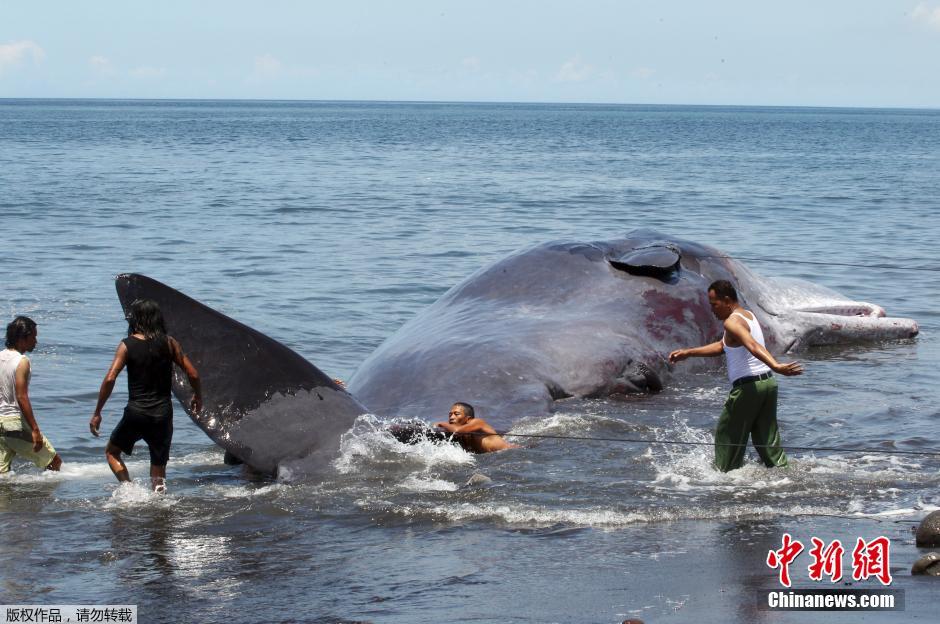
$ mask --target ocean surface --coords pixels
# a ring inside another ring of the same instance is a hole
[[[909,576],[910,565],[926,551],[915,547],[910,529],[940,504],[940,456],[792,451],[789,469],[767,470],[755,459],[729,475],[712,470],[710,447],[527,439],[523,449],[475,457],[451,446],[400,446],[369,416],[356,423],[328,474],[313,482],[274,481],[222,463],[223,453],[177,408],[167,496],[147,492],[147,451],[135,453],[128,465],[138,484],[118,488],[103,459],[103,442],[87,432],[99,385],[126,327],[113,285],[115,274],[134,271],[156,278],[281,341],[331,375],[348,379],[363,360],[401,325],[471,273],[514,251],[550,240],[607,241],[641,226],[716,246],[764,275],[806,278],[920,323],[917,339],[813,349],[798,355],[806,375],[781,380],[780,423],[786,445],[925,451],[940,450],[940,315],[937,310],[940,287],[940,111],[788,108],[409,103],[0,100],[0,308],[4,320],[26,313],[40,324],[30,393],[39,423],[65,460],[60,474],[43,473],[21,461],[0,482],[0,604],[135,604],[142,622],[617,622],[632,616],[648,622],[935,621],[940,582]],[[517,423],[514,432],[565,437],[640,437],[707,443],[728,388],[722,368],[679,376],[660,395],[559,402],[552,416]],[[890,538],[892,588],[905,591],[905,611],[875,613],[767,612],[757,607],[779,580],[764,560],[786,532],[808,545],[812,536],[845,544],[847,578],[835,585],[808,579],[806,553],[790,568],[796,587],[878,589],[878,580],[851,581],[851,551],[856,539]],[[127,395],[123,375],[105,411],[104,434],[116,424]]]

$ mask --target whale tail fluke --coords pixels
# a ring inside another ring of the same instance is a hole
[[[154,279],[138,274],[121,274],[116,277],[116,289],[125,314],[136,299],[151,299],[157,302],[163,313],[168,334],[177,339],[199,372],[203,390],[203,410],[194,414],[189,407],[192,392],[181,371],[174,371],[173,392],[195,423],[227,452],[227,456],[262,472],[274,474],[281,460],[302,458],[312,453],[327,454],[339,449],[339,436],[349,429],[357,416],[367,412],[366,408],[322,371],[285,345]]]

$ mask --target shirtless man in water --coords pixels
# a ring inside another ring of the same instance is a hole
[[[510,444],[496,432],[484,419],[474,417],[474,408],[466,403],[458,402],[453,405],[448,416],[448,422],[436,422],[435,426],[455,435],[455,438],[466,451],[476,453],[485,453],[499,451],[511,448],[518,448],[518,445]]]

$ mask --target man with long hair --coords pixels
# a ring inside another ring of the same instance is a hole
[[[35,417],[29,395],[29,384],[31,376],[30,358],[25,354],[33,351],[37,344],[38,331],[36,323],[28,317],[18,315],[6,328],[6,347],[0,354],[0,473],[8,472],[14,456],[18,455],[33,462],[37,467],[55,471],[59,470],[62,460],[40,429]]]
[[[113,361],[101,385],[96,408],[89,424],[92,435],[98,437],[102,419],[101,412],[113,390],[116,379],[126,365],[128,369],[128,401],[123,417],[113,431],[106,446],[105,453],[109,466],[119,482],[130,481],[129,474],[120,453],[132,454],[135,443],[142,439],[147,443],[151,461],[150,474],[152,489],[160,494],[166,491],[165,478],[173,429],[171,396],[172,368],[174,363],[184,371],[194,392],[190,408],[196,413],[202,409],[201,385],[198,372],[175,339],[167,335],[162,313],[157,303],[151,300],[137,300],[132,303],[128,321],[128,336],[119,344]]]

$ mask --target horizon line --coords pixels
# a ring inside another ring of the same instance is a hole
[[[670,107],[733,108],[777,108],[883,110],[938,111],[940,107],[930,106],[895,105],[873,106],[852,105],[782,104],[678,103],[602,102],[518,100],[394,100],[372,99],[311,99],[289,98],[248,98],[140,97],[13,97],[0,96],[0,102],[11,101],[97,101],[124,102],[247,102],[270,103],[353,103],[386,104],[511,105],[577,106]]]

